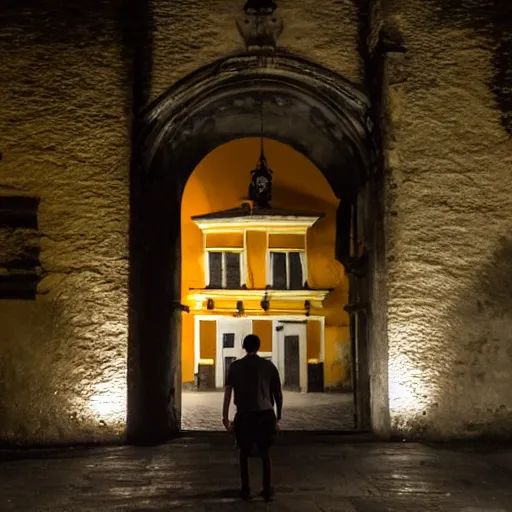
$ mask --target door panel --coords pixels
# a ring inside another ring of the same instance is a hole
[[[285,369],[284,388],[292,390],[300,390],[300,365],[299,342],[299,336],[295,335],[284,337],[285,359]]]
[[[217,347],[216,380],[216,387],[221,388],[225,386],[226,373],[229,366],[235,359],[243,357],[244,353],[242,347],[242,343],[244,336],[252,331],[252,321],[248,319],[219,319],[217,322]]]
[[[224,357],[224,387],[226,384],[227,378],[230,366],[234,360],[235,361],[237,358],[235,357]]]

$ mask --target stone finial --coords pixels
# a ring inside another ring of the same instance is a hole
[[[276,2],[271,0],[248,0],[245,5],[244,10],[246,15],[236,21],[238,29],[245,43],[247,49],[254,48],[276,48],[278,40],[283,30],[284,25],[283,20],[275,16],[274,12],[277,7]]]

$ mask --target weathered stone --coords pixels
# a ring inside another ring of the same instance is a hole
[[[510,138],[500,120],[500,105],[489,86],[494,76],[492,39],[474,28],[479,22],[471,6],[481,6],[482,2],[467,2],[446,17],[431,4],[412,1],[395,4],[390,11],[398,20],[407,51],[403,56],[387,55],[385,59],[384,108],[388,113],[383,133],[388,159],[386,250],[387,255],[389,299],[388,320],[391,418],[394,430],[405,435],[470,436],[510,431],[512,404],[511,356],[509,338],[512,310],[511,295],[506,292],[509,272],[509,236],[512,213],[512,192],[510,176],[512,146]],[[396,75],[408,77],[403,83],[397,84]]]
[[[272,451],[273,465],[273,482],[276,492],[274,503],[267,506],[258,495],[261,482],[260,465],[258,459],[250,461],[250,475],[253,499],[249,505],[238,499],[239,479],[236,454],[230,434],[222,433],[218,435],[185,437],[157,448],[118,447],[77,450],[0,453],[0,491],[2,510],[11,511],[40,510],[64,511],[117,510],[130,511],[153,510],[233,511],[256,510],[339,512],[425,511],[442,512],[502,512],[511,510],[510,472],[492,464],[497,455],[504,461],[512,461],[511,448],[487,447],[487,454],[461,447],[428,447],[410,443],[382,444],[367,443],[349,444],[337,436],[319,437],[310,434],[305,438],[286,433],[279,436]]]
[[[32,443],[108,439],[122,435],[126,416],[125,390],[146,371],[147,387],[130,387],[132,419],[150,424],[153,403],[142,398],[153,394],[161,409],[157,421],[179,422],[179,358],[168,342],[170,332],[179,322],[177,266],[156,274],[152,269],[179,259],[179,233],[158,226],[162,213],[180,218],[177,210],[143,212],[138,201],[179,197],[183,181],[171,181],[162,189],[139,169],[138,153],[130,160],[131,143],[137,148],[142,108],[191,73],[244,48],[235,20],[244,12],[242,0],[122,2],[118,0],[99,2],[46,0],[41,2],[6,2],[1,15],[0,75],[0,193],[40,197],[37,234],[1,231],[1,261],[25,257],[35,235],[40,247],[41,278],[36,301],[3,301],[0,305],[0,439]],[[277,53],[299,55],[351,80],[346,89],[356,91],[364,82],[378,115],[360,123],[361,133],[379,133],[383,160],[372,162],[372,181],[365,186],[367,210],[363,239],[369,246],[369,299],[372,305],[369,329],[369,363],[373,430],[383,435],[467,436],[507,434],[512,430],[510,252],[510,224],[512,216],[510,113],[510,6],[508,1],[375,0],[369,3],[281,0],[276,11],[285,22]],[[325,168],[327,162],[345,164],[330,168],[332,184],[353,162],[356,151],[345,139],[353,115],[343,129],[317,103],[320,88],[293,100],[278,85],[265,92],[269,134],[281,137]],[[198,156],[185,145],[187,135],[211,133],[202,140],[204,152],[232,136],[255,135],[259,92],[254,82],[252,91],[220,101],[183,124],[173,146],[162,131],[162,168],[175,171],[177,161],[186,168]],[[276,73],[280,63],[268,56],[252,72]],[[131,250],[141,250],[142,259],[130,261],[131,276],[129,297],[129,214],[132,222]],[[167,288],[153,292],[164,279]]]

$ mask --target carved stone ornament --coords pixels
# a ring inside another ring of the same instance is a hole
[[[256,48],[271,48],[276,49],[278,41],[284,27],[284,23],[282,19],[274,15],[274,11],[277,7],[276,3],[272,1],[263,1],[253,0],[246,2],[244,9],[247,15],[236,20],[238,29],[245,43],[247,49]]]

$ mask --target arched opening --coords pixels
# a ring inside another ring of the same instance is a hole
[[[253,169],[260,154],[260,138],[246,138],[232,141],[216,148],[201,161],[190,176],[184,189],[181,211],[181,301],[190,311],[182,316],[181,344],[182,396],[182,430],[219,430],[223,427],[218,420],[226,371],[233,360],[244,356],[241,344],[243,335],[254,331],[262,340],[260,355],[273,361],[280,371],[285,390],[286,418],[282,425],[285,430],[354,430],[354,417],[349,316],[344,308],[348,303],[348,278],[341,263],[335,259],[336,217],[339,201],[323,174],[306,157],[287,145],[270,139],[264,141],[265,155],[273,172],[271,208],[263,215],[256,207],[251,215],[234,217],[228,225],[225,217],[243,204],[248,205],[248,187]],[[290,216],[289,225],[283,226],[283,214]],[[301,220],[312,212],[319,216]],[[258,226],[253,221],[254,215],[258,215]],[[208,215],[209,222],[199,220]]]
[[[350,273],[350,302],[351,328],[355,341],[355,376],[359,428],[368,429],[370,422],[370,383],[368,371],[368,324],[366,320],[368,296],[367,252],[363,249],[368,207],[372,202],[369,184],[376,166],[374,133],[366,97],[357,87],[322,67],[286,53],[276,52],[257,52],[227,57],[198,70],[175,85],[149,108],[142,120],[140,132],[133,153],[131,180],[129,364],[128,373],[128,438],[135,442],[158,442],[178,433],[181,420],[181,330],[182,314],[186,307],[181,301],[181,199],[187,180],[201,160],[216,147],[235,139],[261,135],[289,145],[307,157],[322,173],[339,202],[336,213],[335,256]],[[260,109],[265,117],[263,133],[260,127]]]

